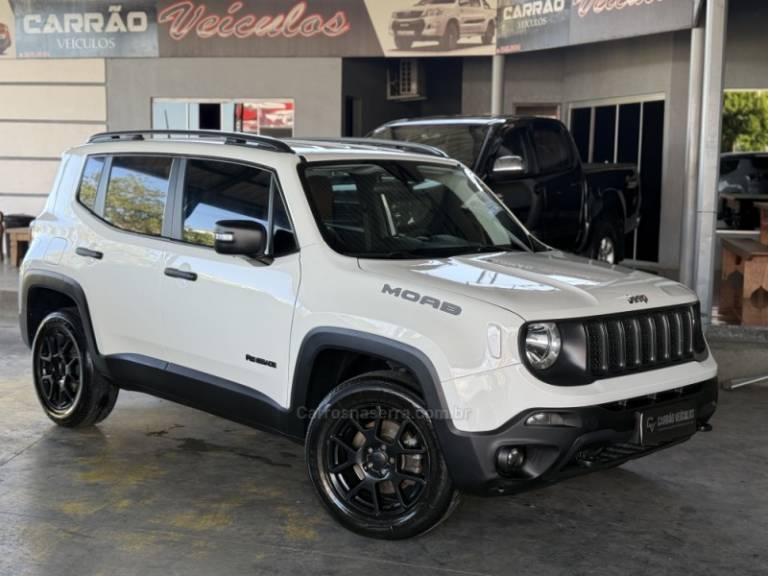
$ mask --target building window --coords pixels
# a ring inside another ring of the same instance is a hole
[[[630,163],[636,165],[640,174],[642,190],[641,221],[639,228],[625,239],[626,252],[629,259],[647,262],[659,262],[661,205],[662,197],[665,101],[658,97],[648,97],[643,100],[630,99],[618,101],[574,105],[570,112],[570,128],[582,160],[587,163]]]
[[[210,100],[169,99],[157,98],[152,101],[153,119],[153,128],[161,130],[219,130],[232,132],[236,131],[274,137],[292,137],[294,132],[295,108],[293,99]]]

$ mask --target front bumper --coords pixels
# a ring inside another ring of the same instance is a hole
[[[441,37],[444,33],[445,26],[442,18],[429,17],[425,18],[405,19],[393,20],[389,30],[391,35],[409,37],[414,39],[431,38]]]
[[[539,426],[526,426],[525,421],[532,414],[547,409],[541,408],[525,410],[494,432],[463,432],[444,426],[439,431],[441,446],[451,475],[457,487],[464,491],[488,495],[498,495],[523,491],[554,483],[566,478],[600,469],[612,467],[687,440],[690,435],[667,442],[648,446],[640,446],[637,429],[637,415],[642,409],[670,407],[682,401],[695,406],[697,426],[701,426],[707,423],[716,410],[718,393],[717,377],[686,386],[679,392],[630,399],[626,404],[617,402],[601,405],[555,410],[568,415],[569,427]],[[497,470],[496,455],[500,447],[523,446],[527,456],[524,466],[512,475],[503,477]]]

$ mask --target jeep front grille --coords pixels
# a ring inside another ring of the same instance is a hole
[[[703,352],[705,346],[701,330],[698,306],[685,306],[634,315],[623,315],[585,321],[588,368],[592,375],[598,377],[618,376],[629,372],[648,370],[695,360],[697,353]]]

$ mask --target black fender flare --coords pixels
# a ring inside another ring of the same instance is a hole
[[[321,352],[328,349],[335,349],[365,354],[384,360],[394,361],[410,370],[415,378],[429,410],[438,410],[444,408],[445,403],[440,386],[440,381],[433,364],[425,354],[416,348],[395,340],[351,329],[332,327],[317,327],[307,333],[303,340],[296,357],[291,394],[291,408],[296,410],[305,405],[309,396],[312,372],[316,359]]]
[[[476,470],[493,464],[477,460],[482,456],[475,448],[475,439],[478,435],[457,430],[453,424],[452,415],[444,396],[439,376],[431,360],[420,350],[404,343],[384,337],[346,328],[318,327],[307,333],[301,345],[296,359],[291,398],[291,413],[294,425],[306,425],[296,416],[308,397],[313,364],[318,354],[326,349],[332,348],[364,353],[379,358],[396,362],[407,368],[415,376],[436,432],[438,442],[449,472],[457,487],[462,488],[472,486]],[[296,431],[290,430],[290,434],[297,436]]]
[[[32,311],[29,300],[30,292],[36,288],[43,288],[60,293],[70,298],[76,305],[82,324],[90,354],[97,369],[103,374],[108,374],[107,365],[103,357],[99,352],[88,304],[85,292],[77,281],[60,273],[46,270],[31,270],[24,274],[21,287],[19,323],[22,337],[27,346],[31,347],[35,334],[30,333],[30,324]]]

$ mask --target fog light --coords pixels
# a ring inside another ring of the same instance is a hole
[[[513,474],[521,469],[525,462],[525,449],[522,447],[504,446],[498,450],[496,456],[496,466],[498,471],[503,475],[509,475]]]
[[[528,417],[525,422],[525,426],[569,426],[565,419],[561,414],[554,412],[539,412],[541,413],[536,413]]]

